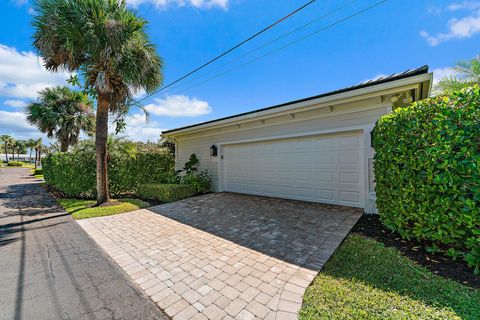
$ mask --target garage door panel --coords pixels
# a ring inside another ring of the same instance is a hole
[[[363,177],[363,168],[362,164],[363,150],[362,145],[363,141],[361,133],[343,133],[345,134],[327,135],[313,137],[278,140],[246,144],[230,145],[225,146],[223,150],[224,159],[223,168],[224,190],[228,191],[327,203],[348,205],[362,207]]]

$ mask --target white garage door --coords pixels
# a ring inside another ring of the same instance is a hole
[[[333,134],[251,143],[228,145],[224,147],[223,180],[225,191],[276,197],[357,207],[364,207],[363,194],[364,185],[363,180],[363,136],[361,132],[349,132],[351,133]]]

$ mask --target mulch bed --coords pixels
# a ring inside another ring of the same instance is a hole
[[[397,233],[393,233],[384,227],[381,222],[378,215],[363,215],[355,226],[352,231],[374,239],[384,244],[389,247],[395,247],[407,257],[430,270],[431,272],[440,276],[449,278],[474,288],[480,288],[480,276],[476,276],[463,260],[459,259],[455,262],[451,258],[440,253],[432,254],[423,249],[430,244],[426,242],[409,241],[402,239]]]

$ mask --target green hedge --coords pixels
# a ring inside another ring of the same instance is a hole
[[[197,193],[194,187],[189,185],[173,184],[145,184],[139,186],[136,193],[137,196],[143,199],[150,200],[157,200],[166,203],[173,202],[188,198],[193,196]]]
[[[10,166],[17,167],[21,167],[25,165],[25,163],[20,161],[9,161],[7,165]]]
[[[35,168],[33,175],[43,175],[43,169],[41,169],[37,168],[36,170]]]
[[[174,173],[174,156],[168,153],[139,153],[132,157],[127,155],[110,159],[108,165],[109,184],[112,195],[116,195],[134,193],[140,184],[151,183],[164,183],[170,181]],[[45,181],[49,184],[71,197],[94,198],[96,194],[96,169],[95,154],[88,152],[73,152],[71,153],[57,153],[49,155],[42,159],[42,167]]]
[[[375,167],[377,205],[382,222],[390,229],[396,231],[405,238],[431,241],[432,245],[428,249],[432,251],[442,250],[453,258],[462,257],[478,272],[480,271],[480,88],[476,86],[447,97],[438,97],[424,100],[406,108],[397,109],[392,113],[381,118],[376,124],[373,135],[373,141],[376,152],[375,159]]]

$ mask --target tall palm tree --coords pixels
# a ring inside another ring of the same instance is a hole
[[[16,140],[14,144],[13,145],[13,153],[17,152],[17,160],[20,160],[20,153],[22,153],[22,154],[26,152],[26,145],[24,140]]]
[[[30,139],[26,140],[26,147],[28,148],[29,152],[29,163],[31,163],[32,157],[32,153],[35,146],[35,140],[33,139]]]
[[[34,37],[34,45],[43,57],[46,69],[53,71],[65,70],[73,72],[79,72],[84,82],[85,91],[93,92],[97,99],[96,121],[97,203],[99,205],[110,200],[108,184],[107,159],[108,119],[110,113],[124,115],[132,103],[133,92],[143,89],[148,93],[153,92],[162,83],[161,60],[145,32],[147,22],[138,16],[136,12],[128,9],[125,0],[36,0],[36,14],[33,24],[36,30]]]
[[[467,62],[462,62],[458,63],[454,68],[455,76],[445,77],[438,82],[435,87],[435,91],[442,94],[447,94],[464,88],[476,84],[480,84],[480,55]]]
[[[39,162],[40,164],[41,158],[41,154],[43,147],[42,137],[35,140],[34,150],[35,148],[35,169],[37,169]]]
[[[86,94],[74,91],[64,86],[58,86],[51,88],[47,88],[39,92],[39,99],[27,106],[27,121],[31,124],[37,126],[40,131],[47,134],[48,138],[57,138],[61,146],[61,152],[67,152],[69,146],[77,143],[82,130],[89,134],[93,133],[94,124],[93,103]]]
[[[4,150],[5,154],[6,163],[8,164],[9,163],[8,154],[9,149],[14,143],[14,139],[9,135],[2,135],[1,134],[0,139],[3,143]]]

